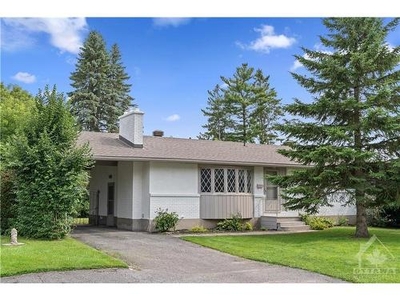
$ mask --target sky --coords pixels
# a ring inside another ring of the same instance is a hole
[[[256,0],[232,1],[205,0],[199,1],[161,1],[147,0],[135,5],[135,1],[118,0],[108,1],[71,0],[67,1],[41,0],[30,1],[12,0],[0,9],[1,40],[1,81],[5,84],[17,84],[34,95],[46,85],[56,85],[59,92],[67,93],[72,90],[69,77],[74,70],[80,47],[91,30],[97,30],[105,40],[109,50],[115,42],[119,46],[122,56],[122,62],[130,76],[131,94],[135,99],[134,103],[144,112],[144,133],[150,136],[155,129],[163,130],[166,136],[194,138],[203,130],[201,126],[207,122],[201,111],[207,104],[207,92],[221,82],[220,76],[231,77],[242,63],[246,63],[270,76],[271,87],[275,88],[283,104],[292,103],[294,96],[308,102],[312,98],[291,77],[290,72],[306,72],[293,55],[303,55],[301,47],[324,51],[317,36],[327,34],[320,17],[337,16],[400,16],[399,6],[393,7],[393,0],[363,1],[356,7],[357,1],[340,0],[332,1],[299,0],[261,1]],[[272,294],[289,295],[309,299],[331,291],[342,297],[359,297],[362,291],[366,296],[377,297],[387,293],[389,286],[364,285],[361,291],[358,286],[351,285],[338,289],[336,285],[285,285],[284,289],[279,285],[269,285],[266,291],[264,285],[248,287],[222,286],[225,297],[242,298],[250,293],[257,296],[267,296]],[[221,285],[202,285],[185,287],[165,284],[153,290],[161,296],[170,295],[175,299],[180,296],[187,298],[188,293],[210,297],[210,292],[221,292]],[[115,292],[148,295],[148,285],[112,286],[96,286],[96,295],[104,297],[115,297]],[[32,285],[18,294],[39,291],[42,298],[52,297],[53,293],[42,293],[42,285]],[[393,46],[400,44],[400,30],[389,35],[388,43]],[[90,285],[79,285],[80,289],[92,297],[94,291]],[[57,293],[63,288],[69,293],[70,285],[56,285]],[[10,295],[16,291],[9,289]]]
[[[179,14],[168,10],[165,17],[157,11],[152,18],[146,10],[143,14],[110,14],[100,13],[101,17],[94,15],[89,7],[87,14],[81,12],[82,16],[69,17],[50,12],[49,15],[22,14],[1,15],[1,81],[5,84],[16,84],[34,95],[47,85],[52,88],[55,84],[59,92],[66,94],[72,90],[70,76],[71,72],[75,71],[80,48],[91,30],[97,30],[103,37],[109,50],[115,42],[120,48],[123,66],[130,77],[128,83],[132,85],[130,95],[135,98],[134,102],[144,113],[144,134],[151,135],[154,130],[163,130],[166,136],[189,138],[195,138],[205,130],[201,127],[207,122],[201,111],[207,104],[207,91],[222,83],[220,76],[231,77],[242,63],[247,63],[251,67],[262,70],[265,75],[269,75],[271,87],[275,89],[283,104],[291,103],[295,97],[305,101],[310,101],[311,97],[292,77],[290,72],[303,73],[304,69],[295,58],[294,54],[303,55],[302,47],[315,50],[325,51],[319,40],[319,35],[325,35],[327,31],[318,15],[294,14],[287,16],[277,16],[267,13],[263,16],[237,15],[204,13],[200,15],[184,11]],[[390,34],[387,42],[391,45],[400,45],[400,29]]]

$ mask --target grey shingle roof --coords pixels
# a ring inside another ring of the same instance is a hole
[[[271,166],[294,166],[299,164],[277,153],[277,149],[284,148],[283,146],[268,145],[248,144],[244,147],[242,143],[235,142],[215,141],[164,137],[144,136],[144,143],[143,148],[134,148],[119,139],[117,133],[82,132],[79,137],[78,144],[89,142],[95,160],[106,160],[117,161],[121,160],[162,161],[172,161],[223,164]]]

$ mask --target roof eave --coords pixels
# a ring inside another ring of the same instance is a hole
[[[196,163],[199,164],[208,164],[231,165],[256,166],[264,166],[285,167],[308,167],[294,162],[292,163],[285,163],[263,162],[234,161],[210,160],[192,159],[174,158],[140,157],[113,156],[98,156],[94,155],[94,160],[103,161],[138,161],[147,162],[151,161],[168,162]]]

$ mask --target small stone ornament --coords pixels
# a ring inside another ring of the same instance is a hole
[[[24,244],[22,243],[18,243],[17,237],[18,233],[16,229],[14,228],[12,228],[11,233],[11,239],[9,244],[4,244],[2,245],[11,246],[16,246]]]

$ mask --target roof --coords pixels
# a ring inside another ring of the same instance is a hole
[[[120,140],[118,133],[82,132],[77,140],[80,145],[88,142],[93,154],[95,160],[120,161],[171,161],[221,164],[272,166],[298,166],[299,164],[280,154],[276,151],[279,149],[288,148],[283,146],[270,145],[248,144],[244,145],[238,142],[218,141],[148,136],[143,136],[143,148],[135,148]]]

